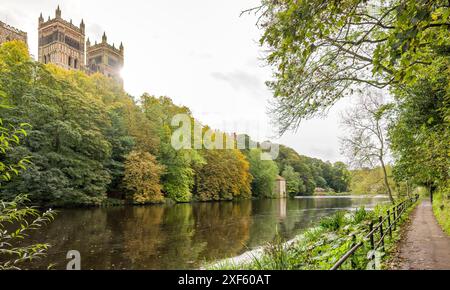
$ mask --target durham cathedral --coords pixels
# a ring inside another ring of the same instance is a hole
[[[59,5],[55,12],[55,17],[45,21],[41,13],[39,18],[38,31],[38,61],[45,64],[50,63],[69,70],[80,70],[89,74],[100,73],[111,78],[123,87],[123,81],[120,75],[120,72],[124,64],[124,48],[122,42],[118,49],[113,45],[108,44],[106,35],[104,32],[101,42],[91,44],[90,40],[85,41],[85,24],[83,19],[78,27],[70,21],[66,21],[62,17],[61,11]],[[15,40],[20,40],[27,43],[27,33],[10,26],[0,21],[0,45],[4,42]]]

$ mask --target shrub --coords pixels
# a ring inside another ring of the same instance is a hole
[[[27,246],[23,246],[19,243],[27,236],[30,231],[37,230],[54,219],[54,211],[48,210],[42,214],[35,208],[24,205],[29,202],[28,198],[24,195],[20,195],[10,202],[0,201],[0,270],[19,270],[22,264],[34,260],[43,256],[49,247],[49,244],[34,244]]]

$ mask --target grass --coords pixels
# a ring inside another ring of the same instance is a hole
[[[439,224],[440,224],[443,230],[450,236],[450,186],[444,186],[435,193],[433,197],[433,211]]]
[[[355,243],[363,242],[363,246],[350,258],[341,266],[341,269],[366,269],[368,264],[367,256],[370,250],[369,242],[363,239],[368,230],[368,226],[371,221],[376,220],[378,216],[385,214],[390,205],[377,205],[373,211],[367,211],[363,207],[353,212],[338,212],[332,216],[323,218],[316,226],[307,230],[297,238],[295,242],[287,244],[278,236],[264,247],[263,253],[247,261],[237,264],[229,260],[206,268],[213,269],[218,269],[237,270],[241,269],[256,270],[326,270],[331,268]],[[402,217],[396,229],[393,233],[392,238],[389,237],[385,238],[385,251],[382,255],[382,261],[389,261],[400,237],[400,229],[413,207],[410,207]],[[378,231],[375,236],[375,240],[379,239]],[[387,268],[382,262],[381,268]]]
[[[350,192],[340,192],[328,191],[326,192],[316,192],[315,191],[314,196],[349,196],[353,194]]]

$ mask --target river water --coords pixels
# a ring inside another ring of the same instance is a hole
[[[269,200],[248,200],[236,202],[199,203],[134,207],[121,207],[86,209],[65,209],[59,211],[55,221],[40,232],[32,235],[32,241],[45,242],[52,244],[47,256],[33,264],[35,268],[45,269],[52,263],[54,269],[66,269],[66,255],[69,250],[78,250],[81,255],[81,269],[196,269],[207,263],[239,255],[273,240],[277,232],[286,239],[291,239],[324,216],[330,215],[339,210],[350,210],[363,206],[370,209],[377,204],[388,201],[386,197],[314,197],[308,198]]]

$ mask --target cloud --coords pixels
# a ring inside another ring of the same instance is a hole
[[[7,24],[17,26],[15,27],[20,28],[18,24],[19,24],[22,22],[20,21],[21,17],[15,12],[17,11],[12,11],[0,10],[0,21],[7,23]]]
[[[264,82],[258,76],[246,72],[241,70],[236,70],[233,72],[224,73],[218,72],[214,72],[210,74],[216,80],[228,83],[232,88],[238,91],[245,91],[249,92],[254,96],[259,98],[262,95],[267,96],[267,91],[265,88]]]
[[[200,52],[191,50],[188,54],[189,57],[200,59],[211,59],[212,57],[213,56],[209,53],[205,52]]]
[[[96,41],[100,42],[103,34],[105,31],[108,35],[108,33],[101,25],[97,24],[93,23],[95,24],[87,24],[87,28],[86,30],[91,37],[90,38],[91,42],[93,43]]]

